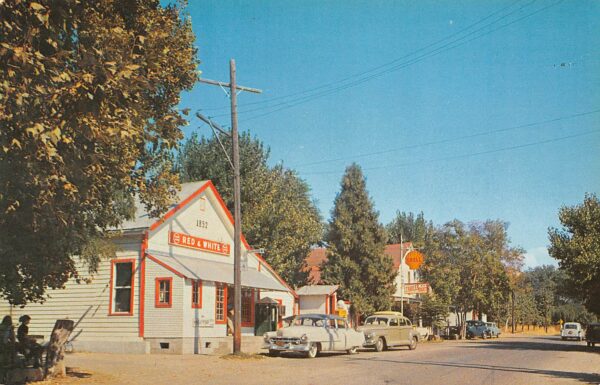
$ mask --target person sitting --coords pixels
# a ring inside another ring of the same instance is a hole
[[[15,338],[14,329],[11,316],[5,316],[0,324],[0,365],[10,365],[14,364],[16,356],[15,342]]]
[[[28,326],[32,317],[24,315],[19,318],[20,325],[17,331],[17,337],[21,353],[25,356],[26,361],[33,359],[33,363],[34,367],[39,367],[41,363],[41,358],[43,351],[43,347],[39,344],[32,338],[29,335],[29,330]]]

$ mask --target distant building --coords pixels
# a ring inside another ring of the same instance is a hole
[[[409,268],[405,263],[402,269],[402,277],[400,271],[400,265],[401,257],[413,249],[412,242],[406,242],[402,244],[395,244],[387,245],[384,250],[384,254],[392,258],[394,269],[398,272],[395,279],[396,285],[396,291],[393,295],[394,301],[399,303],[403,299],[405,304],[413,302],[420,302],[417,294],[413,294],[401,293],[401,281],[405,284],[412,284],[420,282],[418,272]],[[306,264],[306,270],[309,274],[309,283],[316,285],[322,285],[321,272],[321,266],[327,259],[327,248],[314,248],[310,253],[305,260]]]

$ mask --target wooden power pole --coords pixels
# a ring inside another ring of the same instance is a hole
[[[225,83],[217,81],[205,79],[201,79],[198,81],[205,83],[219,86],[223,88],[229,88],[229,93],[231,105],[232,149],[232,158],[234,178],[234,320],[233,343],[233,353],[238,355],[241,351],[241,222],[241,197],[239,154],[239,140],[237,122],[237,94],[238,90],[256,93],[261,93],[262,90],[240,86],[236,84],[236,74],[235,59],[230,59],[230,83]]]

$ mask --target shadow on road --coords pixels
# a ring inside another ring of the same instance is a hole
[[[433,361],[409,361],[403,360],[381,359],[377,358],[376,360],[369,358],[362,358],[358,357],[349,359],[350,360],[360,360],[382,362],[386,362],[396,364],[403,364],[423,366],[435,366],[459,368],[498,371],[541,375],[564,379],[578,380],[579,381],[591,384],[596,384],[600,383],[600,375],[596,374],[553,370],[534,369],[514,367],[478,364],[441,362]]]
[[[588,347],[586,345],[578,344],[557,343],[553,343],[546,339],[545,342],[519,341],[490,341],[466,344],[459,347],[461,348],[472,349],[491,349],[514,350],[533,350],[546,351],[569,352],[583,352],[600,354],[600,349]]]

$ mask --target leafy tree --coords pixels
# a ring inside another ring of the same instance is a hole
[[[550,265],[543,265],[526,271],[526,275],[528,282],[532,287],[536,305],[540,319],[547,331],[548,326],[552,321],[552,313],[555,307],[557,296],[557,280],[558,274],[556,268]]]
[[[268,166],[269,149],[259,140],[251,137],[247,131],[240,135],[240,168],[241,186],[242,230],[247,240],[254,248],[265,248],[264,257],[287,282],[293,285],[300,286],[306,283],[309,274],[303,267],[311,246],[319,242],[322,235],[322,227],[319,214],[315,204],[310,198],[308,185],[293,171],[278,165],[272,168]],[[231,168],[217,140],[194,135],[181,146],[177,160],[177,167],[183,181],[193,181],[211,179],[221,194],[228,208],[233,212],[233,188]],[[219,137],[227,150],[231,147],[230,138],[224,135]]]
[[[384,254],[384,250],[387,238],[385,230],[378,220],[378,216],[373,203],[367,192],[365,179],[359,166],[353,163],[346,170],[341,182],[341,190],[335,199],[326,237],[329,247],[327,261],[321,266],[321,277],[325,283],[340,285],[340,297],[350,299],[357,315],[378,311],[390,309],[392,296],[395,290],[394,280],[396,275],[392,259]]]
[[[581,299],[588,310],[600,316],[600,202],[594,194],[586,194],[582,204],[570,207],[562,207],[559,212],[559,218],[563,227],[559,229],[549,228],[549,237],[550,241],[549,254],[559,262],[560,269],[567,273],[569,291]]]
[[[440,327],[444,326],[446,323],[446,318],[449,313],[449,304],[439,298],[434,294],[427,294],[422,296],[422,302],[419,310],[419,314],[423,321],[425,325]]]
[[[71,277],[78,277],[73,255],[91,255],[93,251],[106,252],[107,248],[98,246],[107,228],[117,226],[127,215],[121,203],[137,192],[154,216],[164,212],[171,202],[177,181],[171,172],[168,155],[181,138],[180,126],[186,122],[176,109],[181,91],[192,87],[197,79],[197,62],[190,22],[180,14],[180,6],[163,6],[156,0],[25,1],[9,0],[0,5],[0,218],[0,295],[14,304],[43,300],[46,288],[60,288]],[[98,259],[96,255],[88,261],[92,272]]]
[[[486,313],[493,319],[499,319],[506,315],[506,306],[510,289],[507,268],[509,262],[515,264],[519,257],[519,249],[510,248],[506,231],[506,223],[489,220],[485,222],[466,225],[458,220],[454,220],[437,229],[426,239],[424,251],[427,257],[421,269],[424,280],[430,283],[437,297],[446,303],[454,306],[459,316],[459,322],[464,325],[466,313],[473,310],[479,315]]]
[[[389,243],[401,243],[401,238],[406,242],[412,242],[415,247],[419,248],[424,246],[428,232],[433,231],[433,224],[431,221],[427,222],[425,221],[423,212],[421,212],[416,216],[411,212],[408,213],[397,211],[396,216],[386,227],[389,237]]]

